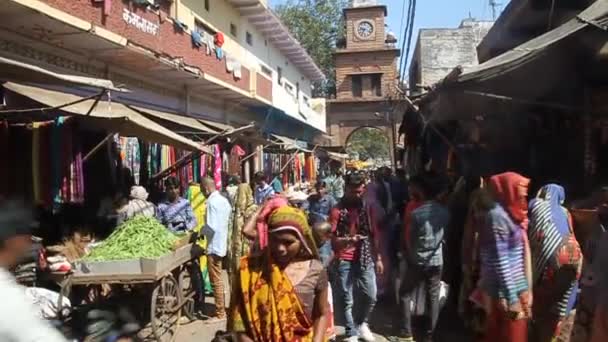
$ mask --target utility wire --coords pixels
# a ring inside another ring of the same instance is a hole
[[[406,2],[407,1],[403,0],[403,4],[401,14],[400,26],[399,31],[398,31],[400,35],[399,39],[405,39],[405,32],[403,32],[403,29],[405,17],[406,13],[405,14],[406,8]]]

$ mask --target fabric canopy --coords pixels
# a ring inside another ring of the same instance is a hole
[[[273,137],[279,141],[282,146],[286,149],[290,150],[291,149],[295,149],[304,152],[313,152],[309,150],[301,147],[300,147],[297,141],[293,139],[283,136],[275,134],[272,134],[272,138]]]
[[[90,99],[63,107],[62,111],[81,116],[92,122],[96,128],[100,128],[126,136],[137,137],[147,141],[169,145],[188,150],[198,150],[211,153],[210,149],[171,131],[123,104],[102,100],[95,105],[96,99]],[[82,100],[80,96],[42,88],[10,82],[6,82],[3,86],[11,91],[50,107],[56,107]]]
[[[127,106],[136,110],[144,115],[171,122],[175,124],[193,129],[202,133],[213,134],[219,134],[220,132],[212,129],[206,125],[202,124],[199,120],[191,117],[169,113],[141,107],[137,106]]]
[[[127,91],[124,89],[115,87],[113,81],[102,79],[57,73],[39,66],[26,63],[9,58],[0,56],[0,79],[11,81],[44,83],[55,84],[74,84],[116,91]]]

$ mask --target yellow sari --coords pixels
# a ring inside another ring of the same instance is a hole
[[[200,233],[205,223],[206,199],[203,193],[201,192],[199,184],[191,183],[187,191],[187,198],[192,206],[194,215],[197,221],[197,225],[194,229],[195,232]],[[203,254],[199,259],[204,289],[203,289],[206,294],[211,293],[212,289],[207,268],[207,257]],[[207,247],[207,239],[199,239],[196,243],[204,249]]]
[[[230,331],[245,333],[256,342],[311,342],[313,337],[313,321],[307,314],[303,305],[293,285],[288,277],[273,261],[268,247],[264,253],[257,257],[246,257],[241,259],[237,280],[233,287],[233,297],[228,327]],[[272,227],[281,227],[290,226],[290,229],[296,229],[304,250],[311,259],[318,259],[318,254],[306,216],[303,212],[297,209],[285,206],[277,209],[270,215],[268,224]]]
[[[242,258],[240,265],[240,279],[241,291],[235,291],[235,295],[239,296],[231,310],[231,321],[229,325],[230,331],[247,333],[256,342],[308,342],[313,340],[313,323],[307,316],[304,308],[290,280],[275,264],[268,265],[264,260],[266,256],[255,258]]]

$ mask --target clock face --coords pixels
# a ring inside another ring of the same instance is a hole
[[[358,24],[357,31],[357,33],[360,38],[370,38],[374,32],[374,28],[372,24],[368,21],[363,21]]]

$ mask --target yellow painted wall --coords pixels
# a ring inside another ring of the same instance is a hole
[[[190,28],[194,27],[195,18],[214,29],[223,32],[226,39],[224,47],[226,53],[231,54],[241,61],[242,65],[253,71],[261,72],[261,63],[273,71],[273,79],[277,87],[277,78],[276,71],[278,66],[283,69],[283,77],[294,86],[299,82],[301,92],[310,97],[311,91],[311,83],[284,55],[269,42],[250,24],[246,18],[241,17],[239,12],[227,0],[210,0],[209,12],[205,9],[203,0],[181,0],[178,15],[178,19],[186,24]],[[246,32],[251,32],[253,39],[253,46],[249,46],[246,42]],[[237,37],[231,36],[230,29],[231,22],[237,26]]]

